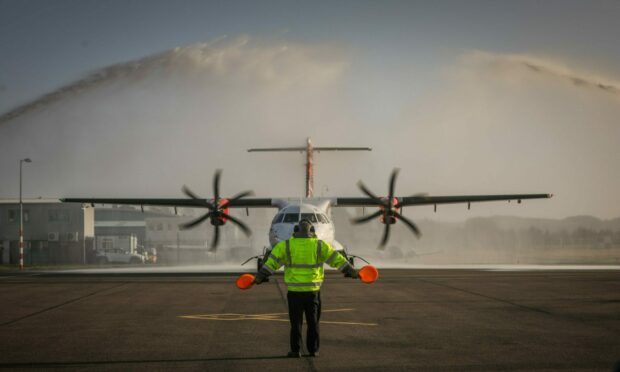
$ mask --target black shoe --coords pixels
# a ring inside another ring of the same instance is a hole
[[[301,357],[301,353],[300,352],[296,352],[290,351],[289,353],[288,351],[287,357],[292,358],[299,358]]]
[[[317,351],[315,352],[311,352],[309,353],[309,357],[319,357],[319,352]]]

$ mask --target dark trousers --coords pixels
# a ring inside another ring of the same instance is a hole
[[[301,333],[304,313],[306,318],[307,328],[307,334],[306,345],[309,353],[318,352],[320,343],[319,338],[319,324],[321,312],[321,304],[320,291],[306,292],[295,292],[289,291],[287,295],[290,323],[291,323],[290,342],[291,351],[295,352],[299,352],[301,347],[302,337]]]

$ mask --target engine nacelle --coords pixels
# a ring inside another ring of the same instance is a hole
[[[386,219],[384,214],[380,214],[380,222],[384,224],[394,224],[398,221],[397,220],[394,216],[391,215]],[[402,212],[402,208],[398,208],[398,202],[397,198],[394,197],[392,201],[392,211],[394,211],[400,213]],[[381,200],[385,203],[387,203],[388,199],[387,197],[381,197]],[[385,211],[385,205],[384,207],[383,205],[379,207],[381,211]]]
[[[381,215],[380,218],[380,222],[384,224],[395,224],[397,220],[395,217],[391,216],[389,216],[387,220],[385,219],[384,215]]]
[[[216,225],[221,226],[226,224],[228,220],[227,218],[223,217],[219,214],[217,218],[212,218],[210,219],[210,223],[215,226]],[[218,204],[220,207],[229,203],[228,199],[220,199],[219,203]],[[228,215],[229,213],[230,208],[226,207],[220,211]]]

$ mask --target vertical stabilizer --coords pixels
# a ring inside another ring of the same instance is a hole
[[[246,150],[249,152],[269,152],[292,151],[306,152],[306,171],[305,186],[306,184],[305,196],[309,198],[313,197],[313,188],[314,168],[313,166],[314,152],[329,151],[371,151],[372,149],[368,147],[313,147],[311,139],[307,137],[307,142],[305,147],[293,147],[271,148],[254,148]]]
[[[306,165],[306,197],[308,198],[313,197],[313,176],[314,172],[313,167],[313,153],[314,151],[311,140],[308,136],[307,141],[306,156],[307,160]]]

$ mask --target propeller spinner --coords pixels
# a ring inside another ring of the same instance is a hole
[[[387,198],[381,198],[377,196],[371,191],[360,181],[358,182],[358,186],[362,192],[375,201],[380,208],[380,210],[372,214],[352,220],[353,223],[358,224],[365,223],[378,217],[380,218],[385,227],[381,242],[379,248],[384,249],[387,242],[388,242],[390,233],[390,226],[398,220],[402,221],[418,238],[422,235],[415,223],[408,219],[398,212],[399,206],[399,202],[394,196],[395,183],[399,170],[400,169],[396,168],[392,171],[389,183],[389,194]]]
[[[241,192],[229,199],[220,198],[219,187],[222,170],[218,169],[214,174],[213,185],[214,196],[213,203],[201,198],[187,187],[184,185],[182,189],[185,194],[190,198],[200,201],[202,205],[208,209],[209,211],[198,218],[180,225],[181,229],[187,229],[192,228],[209,219],[215,230],[211,246],[209,251],[215,251],[219,242],[219,228],[229,220],[240,228],[247,236],[251,236],[251,230],[244,222],[228,214],[229,207],[230,202],[239,200],[245,197],[253,195],[253,191],[247,191]]]

